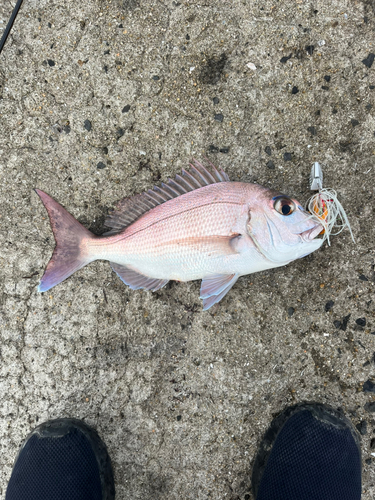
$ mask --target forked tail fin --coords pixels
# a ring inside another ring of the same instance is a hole
[[[88,252],[86,243],[91,240],[97,237],[85,228],[70,214],[59,204],[43,191],[36,189],[36,192],[42,201],[48,213],[56,244],[52,257],[48,264],[43,276],[38,287],[38,292],[44,292],[63,281],[76,271],[92,261]]]

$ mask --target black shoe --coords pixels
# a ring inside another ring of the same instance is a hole
[[[37,427],[26,439],[16,459],[6,493],[6,500],[113,500],[115,496],[114,480],[110,460],[105,446],[99,437],[96,431],[77,419],[56,419],[44,423]]]
[[[329,407],[321,404],[310,404],[306,403],[290,407],[274,419],[264,437],[254,464],[252,479],[253,496],[257,500],[361,500],[361,455],[359,439],[355,430],[351,423],[345,416]]]

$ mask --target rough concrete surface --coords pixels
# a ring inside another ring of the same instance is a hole
[[[251,499],[251,470],[258,444],[273,417],[288,405],[301,401],[319,401],[342,409],[362,433],[364,500],[374,499],[375,412],[374,365],[375,337],[374,293],[375,69],[370,53],[375,52],[375,5],[373,0],[210,0],[115,0],[109,1],[25,0],[0,60],[0,260],[1,264],[0,319],[0,496],[3,500],[14,459],[25,436],[38,423],[54,417],[79,417],[99,430],[113,460],[118,499]],[[146,190],[181,171],[193,156],[201,160],[206,156],[227,172],[232,180],[254,182],[281,190],[304,202],[309,198],[307,179],[314,160],[324,165],[325,185],[335,188],[348,214],[356,240],[354,245],[347,230],[314,254],[284,267],[241,278],[221,303],[204,313],[199,296],[200,282],[174,283],[155,293],[129,290],[114,274],[107,262],[95,262],[45,294],[37,293],[37,285],[55,245],[46,213],[33,188],[46,190],[85,225],[99,235],[105,215],[118,199]],[[0,35],[15,2],[4,0],[0,6]]]

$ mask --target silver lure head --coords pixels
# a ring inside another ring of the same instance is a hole
[[[305,211],[298,201],[280,193],[265,189],[250,203],[249,210],[250,216],[247,226],[248,233],[259,251],[268,260],[276,264],[282,265],[307,255],[318,249],[323,244],[323,239],[315,239],[323,231],[323,227],[314,216]]]

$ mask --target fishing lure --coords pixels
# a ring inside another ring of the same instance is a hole
[[[355,241],[348,218],[342,205],[338,200],[336,191],[330,188],[323,188],[323,173],[319,163],[315,162],[312,168],[310,176],[310,189],[319,191],[307,201],[307,210],[311,213],[313,217],[317,218],[324,228],[321,233],[326,241],[330,246],[330,236],[339,234],[347,227],[350,232],[353,243]]]

